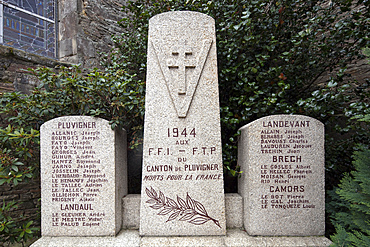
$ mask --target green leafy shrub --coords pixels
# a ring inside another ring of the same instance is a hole
[[[346,174],[335,191],[336,195],[333,192],[332,195],[335,199],[340,210],[337,211],[333,216],[333,223],[336,229],[336,233],[330,237],[333,242],[333,246],[370,246],[370,150],[360,146],[359,150],[353,154],[355,171]]]
[[[144,84],[140,82],[131,80],[133,76],[128,74],[124,71],[118,69],[113,72],[101,72],[96,69],[89,71],[81,71],[78,65],[69,67],[61,67],[57,74],[53,69],[43,67],[30,71],[40,79],[40,85],[29,95],[25,95],[18,92],[8,93],[4,94],[0,101],[3,107],[1,113],[5,113],[8,116],[6,120],[14,125],[37,129],[45,122],[56,117],[68,115],[88,115],[103,118],[110,121],[112,128],[120,127],[129,130],[129,138],[132,148],[140,143],[140,134],[137,130],[142,129],[144,103],[142,95],[144,91]]]
[[[5,128],[0,128],[0,157],[1,161],[0,170],[0,185],[5,183],[15,186],[19,183],[38,175],[40,162],[39,145],[39,128],[45,122],[56,117],[68,115],[87,115],[99,117],[109,120],[112,128],[127,128],[130,146],[134,148],[141,144],[142,138],[141,134],[144,104],[142,95],[144,91],[143,84],[137,81],[132,81],[132,76],[121,70],[100,72],[96,70],[82,72],[78,66],[60,67],[58,73],[49,68],[41,68],[29,71],[40,79],[40,85],[29,95],[16,92],[2,94],[0,99],[1,113],[6,115],[5,121],[10,124]],[[0,214],[0,231],[1,241],[10,243],[19,242],[23,243],[38,232],[39,228],[34,226],[39,216],[34,214],[33,219],[28,219],[20,215],[11,214],[20,205],[15,202],[4,202]]]
[[[5,129],[0,128],[0,137],[1,141],[0,150],[0,158],[1,162],[0,167],[0,186],[5,183],[14,186],[21,182],[26,182],[34,176],[34,171],[37,171],[39,166],[39,132],[31,128],[28,132],[20,126],[14,127],[9,125]],[[17,213],[14,211],[19,207],[20,203],[14,201],[12,202],[5,202],[5,199],[2,203],[0,210],[0,242],[4,244],[6,243],[11,244],[16,242],[23,243],[32,238],[39,233],[39,227],[35,227],[34,220],[38,220],[38,215],[27,217]]]
[[[33,177],[33,171],[38,168],[39,152],[39,131],[35,130],[31,128],[28,134],[23,128],[15,129],[10,125],[4,129],[0,129],[0,139],[3,141],[1,146],[0,153],[1,164],[0,165],[0,185],[5,183],[17,185],[20,182]]]
[[[296,0],[274,1],[244,1],[240,0],[228,1],[186,1],[138,0],[127,1],[122,10],[128,15],[120,23],[124,30],[123,34],[113,37],[117,47],[108,57],[108,62],[113,62],[114,66],[104,63],[111,68],[121,67],[126,70],[137,73],[136,79],[145,81],[147,35],[149,18],[163,12],[177,10],[188,10],[201,12],[212,16],[216,22],[217,46],[223,150],[223,160],[226,170],[232,175],[237,175],[237,148],[238,128],[263,116],[277,114],[301,114],[311,116],[323,122],[327,128],[327,171],[331,173],[329,185],[337,184],[343,173],[352,169],[351,156],[355,143],[369,139],[367,131],[351,118],[355,113],[368,108],[369,104],[368,82],[350,81],[350,76],[346,72],[347,65],[355,60],[365,58],[362,49],[369,45],[369,30],[370,6],[369,1],[357,1],[338,0],[329,2]],[[327,78],[320,80],[321,84],[317,84],[318,78]],[[352,137],[348,138],[348,133],[352,133]]]
[[[6,202],[4,200],[0,210],[0,239],[3,244],[5,243],[12,244],[16,242],[23,243],[30,239],[31,239],[35,236],[34,234],[39,232],[39,227],[31,227],[34,221],[30,221],[26,218],[20,217],[13,218],[12,211],[18,207],[18,204],[15,202],[4,203]]]

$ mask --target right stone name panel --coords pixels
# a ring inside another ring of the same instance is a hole
[[[245,175],[239,180],[239,192],[242,196],[244,201],[244,227],[250,235],[281,236],[301,236],[324,235],[325,231],[324,162],[324,125],[319,121],[310,117],[298,115],[275,115],[262,118],[240,128],[241,134],[238,147],[238,163]]]

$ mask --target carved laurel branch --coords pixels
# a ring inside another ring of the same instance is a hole
[[[171,198],[165,197],[163,193],[159,189],[159,194],[151,187],[150,189],[146,187],[145,191],[150,199],[145,203],[152,204],[150,207],[156,210],[161,209],[157,215],[170,215],[166,222],[174,220],[180,217],[178,220],[181,221],[186,221],[189,223],[196,225],[200,225],[212,220],[217,226],[221,228],[219,221],[214,219],[209,216],[204,206],[199,202],[191,198],[187,192],[186,201],[181,198],[177,195],[177,202]]]

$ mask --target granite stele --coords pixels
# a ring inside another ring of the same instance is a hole
[[[239,194],[243,197],[244,205],[244,226],[249,235],[302,236],[325,235],[324,158],[324,125],[319,121],[310,117],[297,115],[275,115],[259,119],[241,128],[238,152],[238,163],[245,174],[243,178],[239,180]]]
[[[185,11],[181,12],[169,12],[157,15],[150,19],[149,26],[146,96],[144,134],[143,166],[140,221],[140,235],[144,236],[203,235],[225,235],[225,204],[223,186],[223,170],[221,148],[219,104],[215,31],[214,20],[209,16],[195,12]]]
[[[86,116],[69,116],[56,118],[45,123],[41,127],[41,231],[43,236],[112,236],[120,231],[122,219],[121,199],[127,192],[126,169],[126,134],[124,130],[113,131],[107,120]]]

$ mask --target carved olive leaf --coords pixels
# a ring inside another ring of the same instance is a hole
[[[145,191],[148,196],[149,197],[153,199],[155,199],[156,198],[151,191],[147,188],[146,187]]]
[[[185,201],[181,198],[178,196],[177,195],[177,200],[180,206],[183,210],[187,209],[187,205]]]
[[[196,212],[192,209],[186,209],[183,213],[185,214],[192,213],[196,214]]]
[[[177,202],[171,198],[167,197],[158,189],[159,197],[155,190],[151,187],[150,189],[146,188],[145,192],[151,199],[147,200],[146,203],[153,204],[150,207],[156,210],[161,209],[157,215],[170,215],[166,222],[174,220],[180,215],[179,221],[186,221],[189,223],[196,225],[200,225],[212,220],[217,226],[221,227],[218,221],[209,217],[207,212],[204,206],[199,202],[191,198],[187,192],[186,201],[181,198],[177,195]]]
[[[200,225],[205,223],[210,220],[210,218],[205,216],[198,216],[195,218],[188,222],[196,225]]]
[[[160,211],[157,215],[166,215],[172,211],[172,208],[164,208],[164,209]]]
[[[178,206],[176,202],[172,199],[167,197],[167,204],[173,208],[178,208]]]
[[[153,204],[153,203],[157,203],[157,200],[153,199],[150,199],[146,201],[146,203]]]
[[[156,191],[151,187],[151,191],[152,193],[156,200],[157,197],[158,198]]]
[[[205,208],[202,204],[197,201],[194,200],[194,203],[197,210],[201,213],[208,216],[208,214]]]
[[[164,205],[166,201],[166,200],[164,195],[160,190],[159,193],[159,198]]]
[[[222,228],[220,225],[218,220],[215,220],[214,222],[218,227]]]
[[[186,213],[178,220],[182,221],[186,221],[191,219],[195,214],[195,212],[193,211],[189,213]]]
[[[186,200],[188,207],[187,208],[195,209],[194,202],[194,201],[189,195],[188,193],[186,199]]]
[[[159,209],[163,207],[163,205],[158,203],[156,204],[155,204],[151,206],[150,207],[154,209]]]
[[[166,222],[171,221],[177,218],[180,212],[180,210],[177,210],[177,211],[170,215]]]

